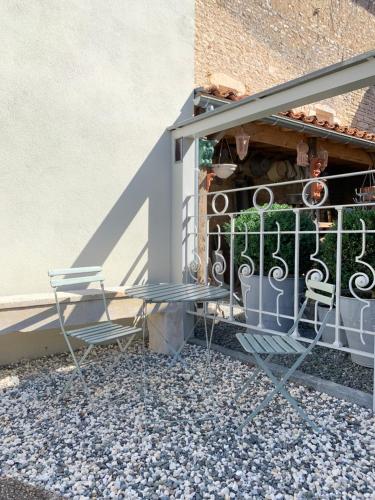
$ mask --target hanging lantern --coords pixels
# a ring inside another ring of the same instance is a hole
[[[362,185],[359,189],[355,189],[355,193],[356,195],[354,199],[355,203],[375,202],[375,175],[371,172],[372,168],[370,165],[369,169],[369,173],[365,175]]]
[[[235,136],[236,142],[236,148],[237,154],[240,160],[242,160],[246,157],[248,150],[250,136],[246,134],[242,126],[240,130]]]
[[[328,153],[327,151],[323,149],[319,149],[317,153],[317,157],[320,159],[321,165],[321,171],[323,172],[326,168],[328,164]]]
[[[297,165],[304,167],[310,166],[309,165],[309,160],[308,156],[309,148],[308,144],[303,141],[300,141],[297,145],[297,157],[296,161]]]
[[[311,177],[315,177],[315,178],[319,177],[323,169],[323,161],[319,156],[311,158],[310,171],[310,173]],[[311,196],[314,201],[317,202],[320,200],[323,188],[322,184],[320,183],[313,183],[311,186]]]
[[[232,175],[237,168],[237,164],[234,164],[232,155],[230,147],[228,143],[227,139],[221,140],[219,155],[218,163],[212,165],[213,172],[221,179],[225,179]],[[228,159],[227,163],[226,161],[222,162],[223,154],[223,148],[224,140],[227,150],[227,154],[223,157],[229,157],[231,162],[230,164]]]

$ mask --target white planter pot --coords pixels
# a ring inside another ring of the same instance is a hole
[[[341,296],[340,300],[341,306],[340,305],[342,322],[344,327],[356,328],[360,329],[360,311],[364,304],[359,301],[355,298]],[[365,352],[374,353],[374,335],[364,334],[362,336],[365,343],[362,343],[360,333],[346,330],[345,329],[349,347]],[[364,311],[364,330],[373,331],[375,327],[375,299],[370,299],[370,308]],[[360,365],[371,368],[374,368],[374,360],[368,357],[355,354],[351,354],[352,361]]]
[[[248,310],[249,308],[254,309],[259,309],[259,284],[261,278],[263,283],[263,311],[268,311],[272,313],[276,313],[276,303],[278,292],[271,287],[268,277],[260,278],[257,274],[249,277],[243,278],[242,289],[242,294],[244,305],[247,310],[247,324],[257,326],[259,319],[259,314]],[[294,278],[290,277],[281,282],[274,281],[275,286],[283,290],[284,294],[280,298],[279,314],[283,314],[293,316],[294,312]],[[263,313],[262,318],[264,328],[277,331],[286,332],[290,329],[293,324],[293,320],[285,318],[280,318],[281,327],[277,322],[277,317]],[[299,293],[303,292],[304,282],[304,278],[299,278]],[[246,293],[249,285],[250,291]]]
[[[326,326],[323,330],[321,340],[332,345],[335,341],[335,328],[330,326]],[[318,317],[319,321],[323,321],[328,308],[324,306],[318,304]],[[336,310],[333,308],[328,314],[327,323],[335,324],[335,320]],[[346,335],[344,331],[340,329],[339,334],[339,339],[343,346],[347,346],[348,344]],[[340,325],[342,322],[340,319]]]

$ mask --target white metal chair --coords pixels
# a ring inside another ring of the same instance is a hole
[[[71,374],[66,384],[60,397],[63,397],[72,384],[76,374],[81,381],[85,391],[91,401],[91,397],[90,392],[82,373],[82,365],[94,347],[97,345],[107,341],[116,341],[120,350],[120,355],[125,353],[137,333],[142,331],[141,328],[137,328],[133,326],[125,326],[111,321],[108,310],[104,287],[104,278],[102,274],[102,268],[98,266],[89,267],[60,269],[55,269],[48,272],[50,279],[50,284],[54,291],[57,311],[62,332],[75,364],[75,368]],[[97,323],[93,325],[69,330],[65,328],[64,316],[61,307],[58,296],[58,292],[63,286],[65,288],[88,283],[99,283],[106,317],[107,321]],[[86,344],[87,348],[79,361],[72,347],[70,339],[78,339]],[[120,339],[127,338],[127,343],[123,346]],[[128,368],[130,369],[128,361],[125,357]]]
[[[298,367],[318,342],[328,319],[328,314],[333,307],[335,286],[331,284],[310,280],[308,280],[305,298],[295,322],[291,328],[285,336],[274,334],[236,333],[236,336],[240,342],[245,351],[253,356],[258,366],[254,373],[245,383],[237,393],[235,398],[236,402],[246,390],[262,369],[270,379],[275,387],[252,412],[239,427],[239,431],[243,429],[273,398],[278,393],[284,396],[302,418],[306,420],[311,427],[316,431],[320,430],[316,424],[309,418],[297,402],[290,394],[284,386]],[[291,337],[299,323],[309,300],[325,304],[329,306],[318,331],[313,341],[307,346]],[[275,355],[295,355],[299,357],[280,380],[275,377],[267,363]],[[268,355],[264,360],[260,355]]]

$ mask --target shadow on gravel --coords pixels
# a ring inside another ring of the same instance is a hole
[[[35,487],[12,478],[6,477],[0,477],[0,500],[60,500],[62,497],[57,496],[40,488]]]

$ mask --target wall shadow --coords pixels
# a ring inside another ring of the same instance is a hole
[[[359,6],[368,11],[370,14],[375,15],[375,4],[374,0],[351,0],[354,4]]]
[[[166,129],[156,142],[154,146],[129,183],[124,191],[83,248],[75,260],[71,263],[71,267],[81,267],[93,265],[103,265],[145,202],[148,201],[148,214],[147,241],[136,257],[132,262],[124,262],[124,269],[119,269],[119,285],[139,283],[146,281],[146,272],[150,281],[166,281],[170,280],[171,196],[171,153],[170,134]],[[16,332],[36,325],[40,322],[44,322],[43,329],[50,329],[58,327],[55,305],[45,311],[35,314],[32,318],[15,323],[0,333]],[[192,102],[191,93],[183,105],[175,122],[191,116]],[[147,253],[147,260],[131,283],[128,280],[139,263]],[[78,303],[67,318],[67,322],[74,324],[75,318],[82,316],[76,309],[80,307]],[[98,311],[98,321],[102,311]]]

